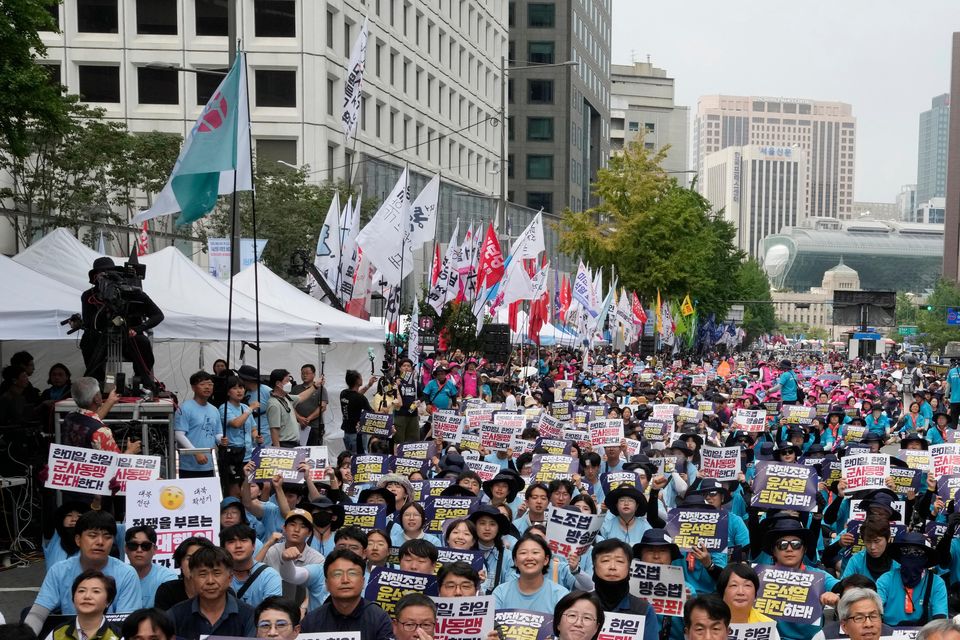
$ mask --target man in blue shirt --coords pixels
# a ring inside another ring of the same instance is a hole
[[[302,633],[351,632],[360,632],[360,637],[366,640],[389,640],[392,636],[392,624],[389,615],[375,603],[367,601],[362,597],[366,564],[364,558],[347,549],[337,549],[325,559],[324,566],[325,581],[329,588],[330,597],[319,607],[310,612],[302,621],[301,628]]]
[[[434,379],[429,382],[424,389],[423,393],[428,404],[432,405],[439,410],[444,410],[456,407],[458,391],[456,385],[447,377],[448,369],[441,364],[434,369]]]
[[[282,584],[280,576],[275,569],[253,559],[257,540],[254,528],[242,523],[225,528],[220,534],[221,545],[230,555],[233,561],[231,587],[238,598],[254,607],[268,596],[282,596]]]
[[[785,359],[779,364],[782,372],[777,379],[777,383],[768,391],[768,395],[780,391],[783,404],[797,404],[798,400],[798,381],[790,360]]]
[[[252,415],[257,423],[258,433],[263,434],[263,429],[266,425],[266,413],[271,392],[271,388],[261,382],[256,368],[250,365],[243,365],[237,370],[237,375],[243,383],[246,392],[243,398],[243,403],[249,406],[253,402],[258,402],[258,408],[253,411]]]
[[[126,556],[130,564],[136,571],[140,580],[142,608],[150,608],[154,606],[155,597],[158,587],[165,582],[177,579],[177,574],[163,565],[152,563],[157,550],[157,535],[155,529],[150,526],[138,526],[126,529],[124,536]]]
[[[228,592],[232,577],[232,559],[224,549],[210,546],[194,552],[190,560],[190,579],[196,596],[175,605],[169,609],[168,616],[174,623],[177,637],[187,640],[195,640],[208,635],[246,637],[254,637],[256,633],[254,621],[254,608],[239,600]]]
[[[76,614],[71,589],[74,579],[87,569],[97,569],[116,581],[117,594],[107,611],[111,613],[118,612],[130,612],[141,608],[141,593],[139,576],[132,567],[109,555],[117,530],[112,514],[101,511],[89,511],[78,519],[74,529],[76,543],[79,548],[79,554],[62,561],[48,569],[36,599],[24,621],[38,634],[49,614],[55,612],[67,615]]]
[[[223,433],[222,421],[218,409],[208,402],[213,392],[214,387],[212,375],[204,371],[198,371],[189,378],[194,397],[182,403],[175,415],[175,434],[178,445],[184,449],[208,449],[212,453],[194,453],[181,455],[179,476],[183,478],[214,477],[212,456]]]

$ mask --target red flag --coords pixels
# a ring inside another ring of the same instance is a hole
[[[480,258],[479,256],[477,291],[481,290],[485,287],[489,287],[500,281],[504,273],[504,261],[500,244],[491,223],[490,223],[480,250]]]
[[[641,303],[635,292],[632,292],[632,310],[635,320],[641,324],[645,324],[647,320],[647,316]]]
[[[509,314],[509,324],[512,331],[516,332],[518,328],[517,321],[518,312],[522,303],[520,300],[510,303],[508,310]]]
[[[149,245],[148,226],[147,221],[144,221],[139,235],[138,234],[137,255],[140,256],[145,256],[149,251]]]
[[[440,246],[435,243],[435,248],[431,273],[431,287],[435,286],[439,277],[441,269]]]

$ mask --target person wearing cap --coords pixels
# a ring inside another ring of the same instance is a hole
[[[779,391],[783,404],[797,404],[798,400],[799,382],[790,360],[785,359],[780,362],[781,373],[777,379],[777,383],[767,391],[768,396]]]
[[[246,392],[242,400],[248,406],[255,402],[258,403],[257,409],[253,410],[253,415],[257,420],[258,429],[262,434],[264,425],[262,419],[266,414],[268,404],[271,393],[270,387],[261,383],[257,369],[251,365],[242,365],[237,371],[237,376],[242,382]]]
[[[223,426],[216,407],[209,403],[209,399],[213,392],[213,377],[205,371],[198,371],[190,376],[190,384],[193,391],[193,397],[181,403],[174,416],[174,432],[177,443],[181,449],[195,449],[207,451],[209,453],[194,453],[180,455],[179,478],[214,477],[214,470],[212,456],[223,436]]]
[[[886,438],[891,425],[889,417],[883,411],[883,406],[879,403],[872,405],[870,415],[866,416],[865,423],[870,433],[878,435],[883,439]]]
[[[710,478],[701,479],[698,484],[687,492],[687,496],[701,496],[710,507],[718,510],[728,508],[728,541],[727,545],[728,553],[734,562],[746,560],[749,551],[750,541],[749,531],[743,519],[730,511],[730,504],[732,500],[732,494],[723,483],[718,480]]]
[[[483,554],[486,573],[486,579],[483,583],[483,593],[488,594],[492,593],[495,588],[513,576],[513,561],[510,549],[506,547],[504,540],[511,528],[509,519],[494,506],[487,504],[480,504],[474,512],[468,515],[467,519],[474,523],[477,531],[477,547]]]
[[[310,513],[313,520],[313,535],[310,541],[310,546],[325,556],[332,552],[335,547],[335,535],[343,521],[343,510],[341,505],[333,502],[327,495],[319,495],[314,488],[310,489],[313,483],[308,479],[308,496],[311,501],[303,506]]]
[[[557,602],[570,591],[564,587],[545,578],[552,558],[552,551],[544,540],[534,535],[523,535],[512,550],[512,557],[518,576],[515,580],[502,583],[494,589],[493,593],[496,609],[522,609],[552,615]]]
[[[285,518],[282,533],[274,533],[265,545],[268,549],[264,558],[264,563],[277,570],[283,580],[283,595],[301,603],[306,592],[299,584],[287,580],[284,576],[283,564],[288,561],[298,567],[323,563],[325,556],[309,545],[309,540],[312,535],[314,526],[312,515],[304,509],[297,508],[289,511]]]
[[[254,559],[257,539],[254,529],[243,522],[220,530],[220,544],[230,555],[233,560],[231,586],[237,598],[254,607],[268,596],[280,596],[282,592],[282,584],[280,576],[275,569]]]
[[[456,384],[448,378],[449,371],[444,365],[440,364],[434,368],[434,379],[423,388],[423,396],[427,404],[437,410],[446,410],[457,407],[458,391]]]
[[[233,496],[229,496],[220,501],[220,529],[222,530],[237,524],[248,524],[256,530],[256,525],[260,525],[259,521],[252,517],[246,511],[240,499]],[[258,538],[255,544],[255,553],[261,549],[262,545],[262,541]]]
[[[313,393],[321,386],[319,380],[314,380],[310,385],[306,385],[299,395],[291,395],[292,385],[292,375],[285,369],[275,369],[270,372],[269,383],[271,390],[271,395],[268,402],[267,417],[270,439],[272,447],[294,448],[300,446],[300,426],[296,416],[295,409],[300,402],[308,400]]]
[[[419,389],[413,363],[410,358],[404,357],[399,360],[399,374],[396,380],[396,396],[398,400],[393,410],[395,431],[394,442],[398,444],[408,442],[415,442],[420,440],[420,422],[418,409]]]
[[[645,532],[651,528],[645,514],[648,506],[647,499],[638,487],[629,485],[620,485],[605,495],[604,502],[607,508],[608,512],[597,538],[599,540],[615,538],[630,544],[639,543]]]
[[[931,569],[936,563],[935,551],[929,544],[925,535],[918,532],[906,532],[890,544],[891,557],[899,563],[899,567],[893,567],[877,581],[877,591],[883,603],[884,621],[892,626],[919,626],[936,619],[948,617],[948,593],[944,580]]]
[[[493,478],[482,483],[481,488],[487,499],[485,501],[495,507],[505,503],[509,508],[514,512],[523,500],[519,495],[524,488],[525,483],[518,473],[512,469],[505,469],[496,474]]]

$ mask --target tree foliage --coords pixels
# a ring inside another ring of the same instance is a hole
[[[911,296],[903,292],[897,292],[896,297],[896,309],[895,313],[897,326],[905,325],[910,326],[917,324],[918,313],[917,306]]]
[[[287,274],[292,254],[298,250],[304,250],[313,255],[326,214],[335,192],[339,192],[341,208],[351,195],[356,200],[357,193],[344,182],[319,184],[308,183],[309,167],[305,166],[295,170],[269,163],[255,164],[255,200],[257,219],[257,237],[269,239],[263,254],[263,264],[298,287],[304,279]],[[201,221],[202,229],[201,236],[230,237],[233,196],[220,197],[217,207],[211,215]],[[251,193],[240,193],[237,198],[242,237],[253,237],[253,199]],[[379,203],[365,196],[362,201],[361,225],[373,215]]]
[[[746,343],[748,344],[761,335],[771,332],[776,328],[776,322],[769,282],[764,271],[757,261],[751,259],[743,262],[737,272],[735,297],[740,300],[755,300],[760,302],[744,304],[744,316],[742,327],[747,334]]]
[[[421,317],[427,316],[434,319],[434,333],[443,338],[451,348],[460,348],[467,352],[480,349],[481,345],[476,329],[476,318],[473,314],[471,303],[451,303],[444,306],[442,313],[438,316],[433,308],[427,301],[427,290],[423,289],[420,294],[418,312]]]
[[[960,307],[960,288],[958,284],[942,278],[937,283],[927,300],[927,304],[932,310],[921,309],[917,310],[917,324],[920,335],[920,341],[927,345],[931,351],[941,352],[948,341],[960,341],[960,327],[947,325],[946,320],[947,307]]]
[[[636,142],[626,145],[623,155],[612,157],[608,168],[600,170],[592,191],[602,200],[598,207],[579,213],[564,211],[560,225],[560,249],[610,273],[613,268],[623,286],[636,291],[648,301],[655,299],[658,289],[664,298],[679,299],[688,294],[695,300],[700,314],[716,313],[719,318],[726,312],[736,291],[737,276],[744,254],[734,244],[736,229],[718,213],[713,211],[709,202],[694,190],[683,187],[660,166],[668,148],[652,153]]]

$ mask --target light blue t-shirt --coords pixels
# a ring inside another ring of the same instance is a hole
[[[525,594],[520,591],[518,579],[501,584],[493,592],[496,609],[522,609],[552,615],[559,600],[570,591],[562,586],[545,579],[543,585],[533,594]]]
[[[268,596],[282,596],[282,582],[279,573],[271,567],[267,566],[245,592],[241,600],[254,608]],[[231,587],[234,593],[238,593],[245,583],[231,577]],[[259,562],[254,562],[248,578],[264,564]]]
[[[598,536],[597,541],[614,538],[622,540],[632,546],[641,542],[645,531],[652,528],[645,517],[636,517],[630,525],[629,530],[625,531],[621,526],[619,517],[613,515],[612,512],[608,512],[605,518]]]
[[[948,614],[946,585],[941,577],[926,571],[919,584],[913,588],[913,603],[914,613],[907,615],[904,609],[906,594],[902,581],[900,567],[892,568],[877,581],[877,592],[883,602],[883,619],[885,623],[894,626],[919,624],[929,606],[929,615],[926,619],[931,619],[936,616],[946,618]],[[932,578],[934,582],[931,589],[929,604],[924,599],[928,583]]]
[[[398,523],[397,525],[390,528],[391,545],[398,548],[405,542],[407,541],[402,528]],[[438,548],[444,546],[437,536],[429,533],[424,533],[422,539],[432,544]]]
[[[76,614],[71,592],[73,581],[83,572],[78,555],[62,561],[48,568],[35,602],[38,606],[67,615]],[[107,610],[108,613],[127,613],[141,608],[142,600],[140,578],[132,567],[113,557],[108,557],[107,564],[102,570],[105,575],[113,577],[116,582],[117,592],[116,598]]]
[[[271,501],[261,502],[263,510],[263,514],[260,520],[261,527],[258,530],[258,537],[262,540],[266,540],[272,533],[282,531],[284,523],[284,519],[277,504]]]
[[[140,579],[141,597],[141,608],[152,608],[154,605],[156,592],[161,584],[168,581],[178,579],[178,574],[172,570],[164,566],[157,564],[153,564],[150,573],[144,578]]]
[[[75,557],[79,552],[69,555],[64,550],[60,542],[59,532],[55,531],[49,541],[43,545],[44,559],[47,566],[51,566],[70,557]]]
[[[187,437],[195,448],[207,448],[215,450],[222,432],[222,426],[221,419],[216,407],[208,403],[201,405],[193,399],[189,399],[181,404],[175,415],[175,431],[185,433]],[[207,464],[201,465],[197,462],[194,455],[183,455],[180,459],[180,468],[189,471],[211,471],[213,467],[212,455],[216,455],[213,450],[207,457]]]
[[[504,458],[499,458],[496,452],[494,452],[489,454],[483,458],[484,461],[489,463],[498,464],[501,469],[505,469],[509,468],[510,457],[508,456]]]
[[[484,562],[487,574],[487,578],[482,587],[482,593],[486,593],[491,591],[499,585],[516,578],[517,575],[514,568],[511,551],[508,547],[502,550],[495,548],[481,549],[484,554]],[[503,553],[503,558],[499,581],[496,580],[497,565],[501,553]]]
[[[247,419],[241,427],[235,427],[230,424],[233,420],[239,417],[248,411],[249,407],[245,404],[234,405],[228,402],[221,406],[220,415],[220,419],[223,420],[223,414],[226,410],[226,433],[230,446],[244,447],[245,451],[243,459],[245,463],[250,461],[253,450],[253,432],[256,428],[256,422],[252,414],[248,415]]]
[[[781,398],[785,401],[797,401],[797,381],[796,374],[792,371],[785,371],[779,376],[777,381],[780,386]]]
[[[841,575],[841,580],[850,576],[859,574],[873,579],[866,564],[867,551],[864,549],[852,555],[846,563]],[[891,569],[900,566],[896,560],[892,561]]]

